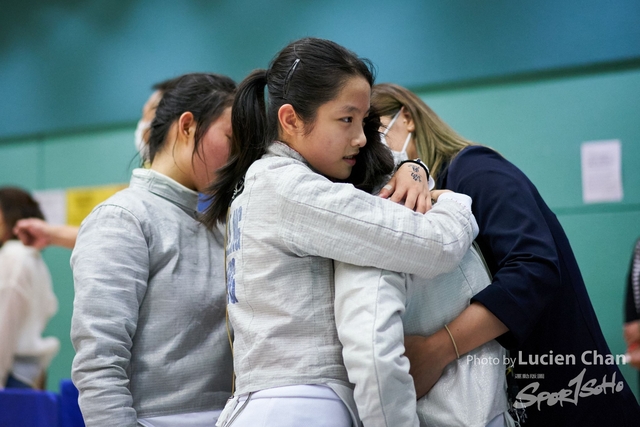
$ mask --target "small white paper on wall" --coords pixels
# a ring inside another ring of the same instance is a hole
[[[65,190],[41,190],[33,192],[33,197],[39,204],[46,221],[53,225],[62,225],[67,223],[67,199]]]
[[[584,203],[614,202],[623,200],[622,174],[621,167],[621,144],[619,140],[606,140],[602,141],[591,141],[582,143],[581,150],[582,186]]]

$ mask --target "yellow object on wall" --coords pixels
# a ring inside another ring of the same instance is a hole
[[[77,226],[79,226],[84,219],[93,209],[96,206],[117,192],[127,187],[127,184],[118,184],[105,186],[70,189],[66,190],[67,200],[67,224]]]

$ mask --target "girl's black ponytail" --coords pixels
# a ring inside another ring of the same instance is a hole
[[[271,142],[267,134],[267,123],[264,91],[267,84],[267,70],[259,69],[254,71],[242,81],[235,96],[232,109],[232,140],[228,163],[217,171],[217,179],[209,188],[207,192],[212,201],[204,213],[202,221],[207,227],[212,228],[219,222],[224,221],[235,190],[243,178],[251,164],[262,157],[266,150],[267,145]]]
[[[313,125],[319,107],[337,96],[350,77],[362,77],[372,86],[374,81],[374,66],[368,61],[357,57],[354,53],[331,41],[317,38],[304,38],[291,43],[280,51],[269,64],[268,70],[255,70],[240,85],[233,104],[232,119],[233,135],[229,163],[218,171],[218,179],[207,192],[213,201],[204,214],[203,222],[209,227],[215,226],[216,222],[224,220],[235,190],[251,164],[264,154],[267,146],[279,136],[278,112],[282,105],[290,103],[305,125]],[[367,143],[360,151],[352,176],[346,181],[366,190],[375,187],[382,175],[392,172],[393,164],[390,152],[380,141],[378,130],[380,125],[378,115],[371,113],[364,124]],[[264,97],[265,86],[268,92],[267,104]]]

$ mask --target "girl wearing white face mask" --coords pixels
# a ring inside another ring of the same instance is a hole
[[[142,159],[146,162],[148,158],[149,152],[144,136],[149,129],[151,124],[151,120],[146,120],[143,118],[138,121],[134,135],[134,143],[137,151]],[[155,94],[158,92],[154,92],[154,96]]]
[[[386,125],[384,130],[381,135],[381,141],[390,148],[394,159],[394,163],[397,165],[410,158],[407,151],[410,141],[411,141],[413,128],[407,125],[407,121],[406,117],[403,117],[403,122],[407,134],[404,140],[404,143],[398,152],[396,142],[390,145],[387,139],[387,135],[400,116],[404,109],[402,108],[395,114],[389,122],[385,124],[385,119],[389,119],[386,117],[381,119],[383,125]],[[414,145],[411,146],[413,152],[411,158],[416,158]],[[400,133],[404,130],[396,127],[396,133]],[[400,141],[400,138],[394,137],[391,141]]]
[[[384,129],[380,136],[381,142],[389,148],[393,156],[394,164],[398,167],[404,163],[409,162],[419,163],[428,172],[428,166],[423,163],[418,157],[415,148],[415,143],[410,145],[413,135],[414,128],[411,120],[407,120],[408,113],[402,108],[390,119],[386,116],[381,118]],[[393,132],[390,134],[392,143],[389,143],[387,136],[395,123],[400,117],[402,113],[402,125],[396,125]],[[429,173],[428,176],[428,187],[431,191],[435,186],[435,182]],[[404,142],[399,151],[397,149],[399,146],[398,141],[401,141],[405,132]],[[430,204],[427,209],[431,208]]]
[[[150,127],[155,115],[157,107],[162,97],[163,93],[174,87],[179,78],[178,76],[177,78],[169,79],[153,85],[154,92],[150,96],[145,103],[142,109],[142,115],[137,124],[134,134],[134,141],[136,149],[145,167],[150,167],[149,160],[148,134]]]

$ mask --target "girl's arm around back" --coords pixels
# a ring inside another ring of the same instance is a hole
[[[283,179],[274,178],[275,183],[266,183],[276,189],[276,198],[269,202],[279,204],[280,232],[282,238],[292,251],[300,256],[319,256],[361,266],[372,266],[393,271],[415,274],[429,278],[453,270],[461,260],[473,241],[472,218],[471,210],[454,200],[441,200],[425,215],[413,212],[401,205],[363,192],[348,184],[336,184],[319,175],[298,167],[293,175]]]

